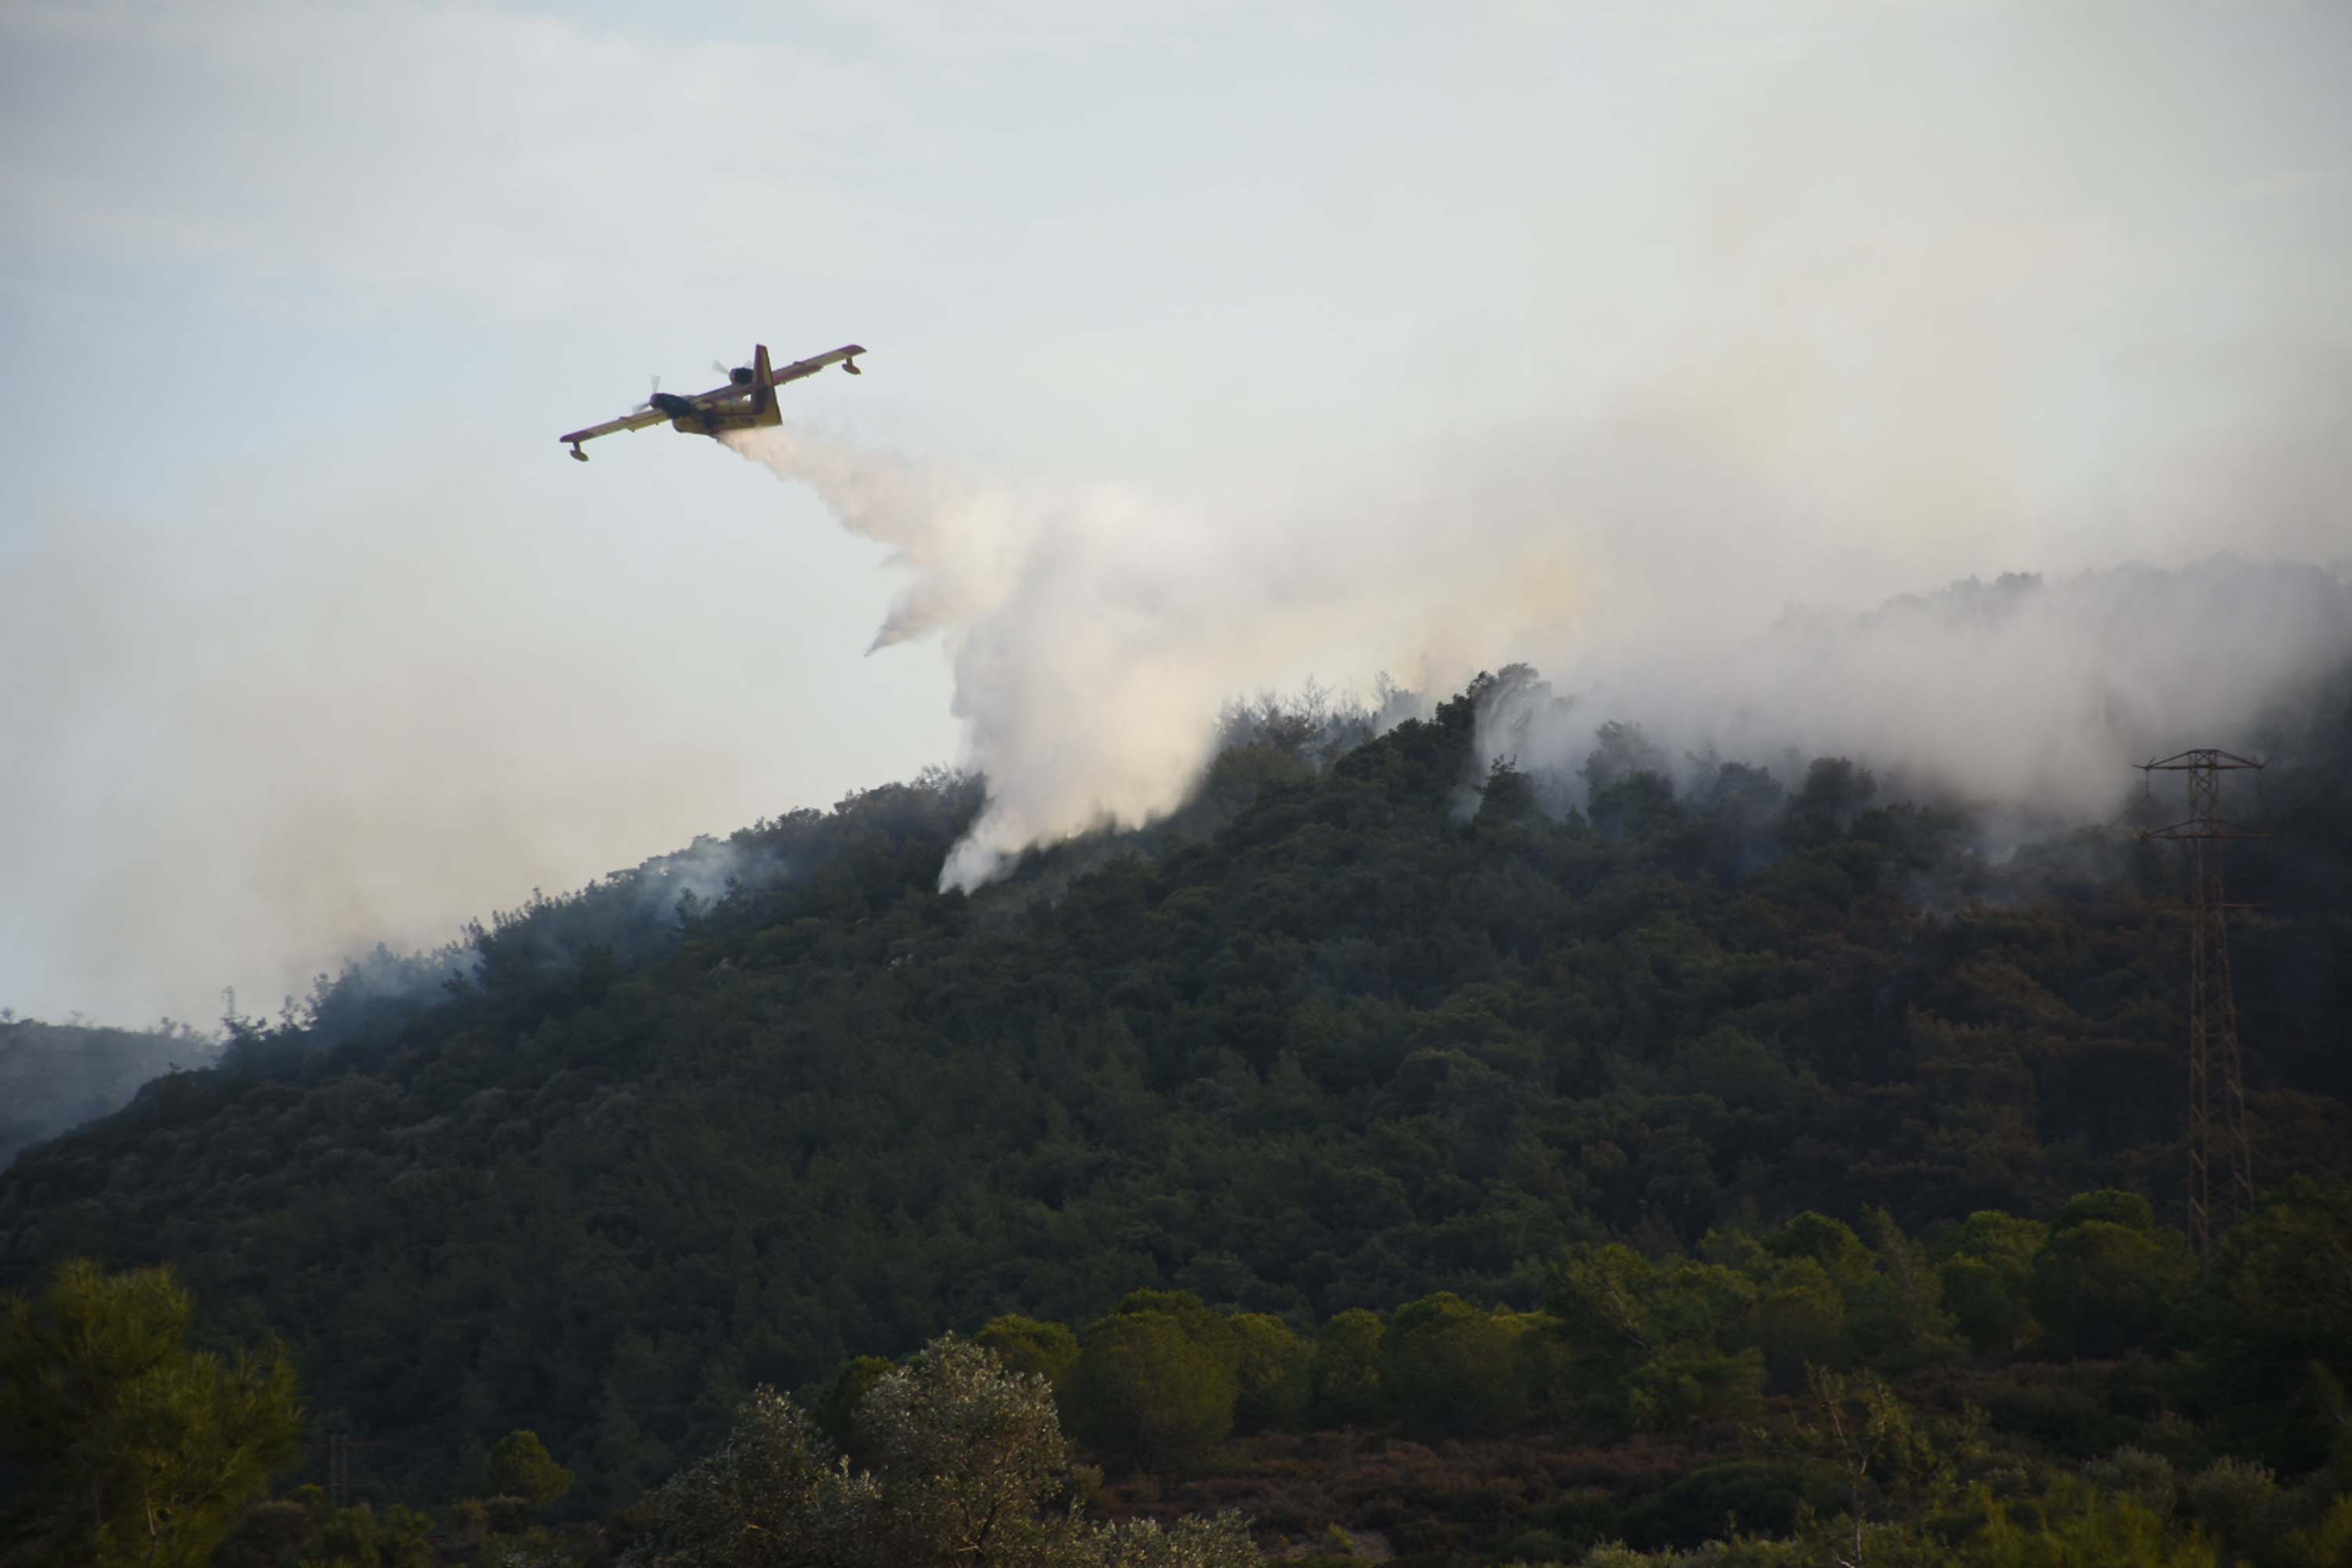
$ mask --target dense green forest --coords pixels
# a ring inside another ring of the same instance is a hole
[[[2352,1547],[2346,1384],[2352,1381],[2352,676],[2268,721],[2261,841],[2235,853],[2233,954],[2263,1212],[2202,1261],[2182,1237],[2186,942],[2175,862],[2121,829],[2072,829],[1996,847],[1967,809],[1891,795],[1848,760],[1658,771],[1637,729],[1601,726],[1576,810],[1505,760],[1481,767],[1477,721],[1508,671],[1373,739],[1269,721],[1224,752],[1192,806],[1153,830],[1065,844],[977,897],[934,891],[941,858],[980,805],[979,782],[940,774],[736,834],[731,883],[652,905],[642,877],[531,903],[399,983],[351,972],[279,1025],[238,1024],[219,1068],[169,1077],[107,1121],[26,1152],[0,1178],[0,1286],[36,1291],[66,1258],[176,1269],[215,1347],[284,1341],[299,1370],[314,1441],[291,1479],[320,1479],[320,1432],[363,1435],[365,1484],[385,1506],[479,1493],[505,1436],[528,1429],[578,1479],[548,1516],[642,1530],[647,1491],[703,1461],[771,1386],[797,1393],[814,1442],[871,1457],[859,1415],[897,1359],[954,1330],[1045,1383],[1112,1517],[1251,1508],[1268,1548],[1428,1561],[1630,1561],[1609,1549],[1764,1563],[1847,1529],[1871,1561],[2333,1563]]]

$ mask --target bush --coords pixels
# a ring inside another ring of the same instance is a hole
[[[2039,1331],[2028,1309],[2033,1262],[2048,1240],[2049,1226],[1998,1211],[1973,1212],[1951,1238],[1939,1271],[1946,1307],[1979,1354],[2004,1353],[2030,1342]]]
[[[1773,1257],[1787,1260],[1804,1258],[1816,1262],[1832,1276],[1850,1280],[1859,1279],[1870,1270],[1870,1253],[1855,1232],[1844,1224],[1811,1210],[1800,1214],[1763,1239],[1765,1247]]]
[[[1809,1255],[1786,1262],[1766,1286],[1749,1317],[1748,1339],[1761,1352],[1774,1382],[1785,1391],[1802,1387],[1805,1365],[1844,1366],[1844,1300],[1823,1266]]]
[[[1938,1273],[1944,1304],[1976,1354],[2003,1354],[2016,1348],[2032,1333],[2034,1324],[2025,1301],[2013,1295],[2010,1282],[1996,1266],[1975,1258],[1954,1258],[1939,1265]]]
[[[838,1450],[861,1464],[868,1458],[856,1428],[855,1414],[866,1393],[895,1369],[895,1363],[882,1357],[859,1356],[845,1363],[813,1405],[809,1419],[814,1427]]]
[[[1309,1363],[1310,1417],[1315,1427],[1324,1428],[1372,1424],[1387,1413],[1381,1378],[1380,1349],[1385,1328],[1377,1313],[1354,1308],[1333,1316],[1318,1337]]]
[[[1583,1412],[1621,1427],[1664,1431],[1691,1423],[1751,1417],[1759,1408],[1765,1369],[1760,1351],[1726,1345],[1751,1318],[1756,1294],[1753,1284],[1732,1268],[1682,1258],[1654,1264],[1628,1247],[1614,1245],[1571,1249],[1555,1269],[1549,1303],[1576,1368]]]
[[[2152,1205],[2144,1195],[2114,1189],[2105,1189],[2076,1195],[2068,1201],[2053,1228],[2053,1233],[2088,1223],[2112,1224],[2135,1231],[2149,1231],[2154,1226]]]
[[[2175,1481],[2171,1463],[2161,1456],[2127,1445],[2105,1458],[2091,1461],[2083,1468],[2083,1478],[2098,1489],[2128,1500],[2159,1520],[2170,1518],[2175,1506]]]
[[[1513,1331],[1494,1316],[1447,1292],[1409,1304],[1397,1312],[1381,1343],[1381,1383],[1390,1406],[1407,1426],[1427,1432],[1497,1434],[1525,1421],[1528,1414],[1527,1391]]]
[[[1079,1358],[1079,1345],[1076,1335],[1065,1323],[1042,1321],[1017,1315],[1004,1315],[992,1320],[974,1337],[976,1342],[991,1351],[1008,1372],[1042,1376],[1058,1391]]]
[[[2180,1302],[2195,1281],[2198,1269],[2181,1234],[2154,1227],[2146,1199],[2121,1193],[2100,1193],[2072,1200],[2034,1265],[2031,1289],[2033,1311],[2056,1351],[2081,1357],[2109,1358],[2155,1343],[2168,1329]]]
[[[490,1456],[493,1483],[498,1494],[523,1499],[534,1507],[546,1507],[568,1494],[573,1482],[572,1473],[553,1459],[534,1430],[517,1430],[508,1435],[495,1447]]]
[[[2336,1498],[2321,1519],[2310,1528],[2290,1536],[2287,1549],[2294,1562],[2338,1568],[2352,1562],[2352,1494]]]
[[[2223,1458],[2189,1479],[2183,1489],[2190,1516],[2199,1527],[2224,1544],[2232,1554],[2267,1563],[2278,1556],[2284,1532],[2280,1521],[2282,1491],[2267,1467],[2233,1458]]]
[[[1549,1420],[1566,1417],[1573,1411],[1576,1369],[1570,1350],[1555,1320],[1542,1312],[1516,1313],[1498,1311],[1496,1319],[1513,1335],[1517,1373],[1526,1394],[1531,1415],[1538,1419]]]
[[[1279,1319],[1266,1314],[1240,1314],[1229,1320],[1237,1349],[1235,1427],[1242,1432],[1297,1430],[1303,1426],[1311,1394],[1311,1347]]]
[[[1236,1395],[1235,1381],[1224,1360],[1191,1335],[1177,1317],[1160,1311],[1117,1312],[1089,1328],[1064,1394],[1073,1434],[1107,1459],[1118,1464],[1192,1465],[1233,1430]]]
[[[1709,1467],[1686,1475],[1624,1513],[1626,1534],[1634,1543],[1648,1547],[1696,1548],[1711,1538],[1752,1531],[1784,1537],[1795,1530],[1802,1504],[1825,1513],[1835,1505],[1834,1489],[1804,1467],[1784,1462],[1739,1461]]]

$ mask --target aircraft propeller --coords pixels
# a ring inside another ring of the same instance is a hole
[[[630,411],[631,415],[645,412],[653,407],[655,397],[658,395],[660,388],[660,377],[656,374],[651,377],[651,386],[648,398],[635,405]]]

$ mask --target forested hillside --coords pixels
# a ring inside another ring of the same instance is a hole
[[[170,1073],[209,1066],[215,1057],[215,1042],[168,1019],[152,1030],[133,1030],[18,1018],[0,1008],[0,1168],[5,1168],[21,1148],[108,1114],[124,1105],[147,1081]]]
[[[1224,753],[1195,805],[1155,831],[1066,844],[976,897],[934,891],[943,854],[979,805],[975,782],[939,776],[748,828],[729,847],[761,873],[647,921],[642,887],[594,889],[501,919],[420,990],[347,979],[313,997],[310,1025],[241,1026],[219,1070],[173,1076],[106,1122],[25,1154],[0,1180],[0,1285],[29,1289],[67,1256],[176,1268],[222,1337],[289,1341],[312,1411],[368,1433],[374,1473],[435,1494],[507,1431],[530,1426],[581,1477],[577,1505],[609,1513],[708,1449],[754,1384],[822,1391],[847,1363],[1010,1316],[1083,1327],[1123,1310],[1196,1321],[1171,1290],[1320,1344],[1369,1312],[1392,1387],[1365,1403],[1227,1416],[1265,1433],[1398,1420],[1423,1436],[1541,1427],[1679,1439],[1806,1390],[1808,1366],[1957,1379],[1992,1364],[2226,1352],[2176,1314],[2198,1273],[2180,1239],[2186,983],[2176,863],[2120,830],[2072,830],[2006,850],[1955,805],[1884,798],[1867,771],[1831,757],[1781,773],[1725,761],[1677,793],[1628,728],[1599,732],[1583,807],[1554,816],[1536,779],[1475,761],[1483,681],[1433,713],[1341,750],[1311,726],[1274,726]],[[2352,1159],[2352,680],[2274,720],[2261,805],[2271,838],[2234,857],[2236,978],[2260,1180],[2304,1197],[2273,1238],[2337,1235]],[[1559,1348],[1557,1365],[1505,1409],[1476,1406],[1469,1362],[1389,1372],[1378,1339],[1409,1304],[1441,1328],[1457,1310]],[[2325,1424],[2276,1428],[2210,1401],[2198,1416],[2245,1430],[2198,1443],[2305,1469],[2326,1459]],[[2112,1298],[2037,1280],[2036,1258],[2064,1246],[2126,1252]],[[2011,1400],[2012,1428],[2084,1424],[2076,1384]],[[2122,1442],[2170,1408],[2147,1376]],[[2270,1387],[2294,1402],[2314,1330]],[[1118,1432],[1079,1421],[1078,1436],[1117,1461]]]

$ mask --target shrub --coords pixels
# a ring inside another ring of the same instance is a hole
[[[535,1507],[547,1507],[571,1491],[573,1474],[553,1459],[534,1430],[516,1430],[501,1440],[490,1454],[493,1483],[499,1495],[521,1498]]]
[[[1381,1383],[1390,1406],[1407,1426],[1428,1432],[1496,1434],[1525,1421],[1529,1411],[1514,1332],[1494,1316],[1447,1292],[1409,1304],[1398,1311],[1381,1342]]]
[[[2284,1532],[2280,1523],[2282,1492],[2271,1470],[2259,1464],[2225,1458],[2190,1479],[2183,1489],[2189,1512],[2199,1527],[2226,1545],[2232,1554],[2263,1562],[2277,1558]]]
[[[860,1464],[866,1461],[867,1454],[856,1428],[855,1413],[866,1393],[895,1368],[895,1363],[882,1357],[858,1356],[845,1364],[814,1403],[809,1415],[810,1424],[836,1448]]]
[[[1265,1313],[1240,1314],[1228,1320],[1237,1351],[1235,1426],[1242,1432],[1296,1430],[1303,1426],[1311,1393],[1311,1347],[1280,1320]]]
[[[1124,1465],[1144,1463],[1187,1467],[1233,1430],[1236,1395],[1235,1381],[1224,1360],[1192,1337],[1175,1316],[1157,1311],[1119,1312],[1103,1319],[1088,1330],[1064,1395],[1073,1434],[1108,1460]]]
[[[1826,1512],[1835,1502],[1834,1489],[1822,1484],[1820,1473],[1788,1462],[1738,1461],[1701,1468],[1678,1479],[1624,1513],[1627,1536],[1643,1546],[1692,1549],[1712,1538],[1757,1531],[1785,1537],[1797,1527],[1801,1504]]]
[[[991,1351],[1008,1372],[1042,1376],[1058,1390],[1078,1360],[1079,1347],[1076,1334],[1064,1323],[1041,1321],[1018,1315],[1003,1315],[992,1320],[973,1337],[976,1342]]]
[[[2111,1358],[2154,1342],[2163,1334],[2196,1277],[2196,1264],[2181,1234],[2154,1227],[2146,1200],[2128,1194],[2101,1192],[2071,1201],[2034,1265],[2031,1290],[2033,1311],[2057,1350],[2077,1356]]]
[[[1855,1279],[1870,1270],[1870,1253],[1853,1228],[1811,1210],[1798,1215],[1764,1239],[1765,1248],[1774,1257],[1784,1259],[1811,1258],[1832,1276]]]
[[[1844,1365],[1844,1300],[1825,1268],[1811,1257],[1801,1257],[1783,1265],[1767,1286],[1749,1316],[1747,1337],[1762,1354],[1774,1382],[1785,1390],[1801,1387],[1805,1365]]]
[[[2169,1519],[2175,1505],[2175,1482],[2171,1463],[2161,1456],[2128,1445],[2116,1450],[2106,1458],[2091,1461],[2083,1468],[2083,1478],[2099,1489],[2128,1500],[2158,1519]]]
[[[1354,1308],[1333,1316],[1318,1337],[1309,1363],[1310,1418],[1318,1428],[1371,1424],[1381,1419],[1387,1411],[1381,1379],[1380,1349],[1385,1328],[1377,1313]]]
[[[1944,1305],[1978,1354],[2002,1354],[2014,1349],[2028,1338],[2035,1327],[2029,1309],[2000,1268],[1978,1258],[1953,1258],[1938,1267]]]

